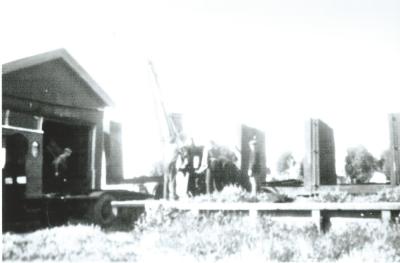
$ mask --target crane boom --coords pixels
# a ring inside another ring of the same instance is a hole
[[[161,115],[159,110],[158,112],[157,110],[157,115],[160,132],[162,143],[165,144],[165,137],[168,137],[169,141],[174,141],[176,144],[179,143],[180,139],[179,133],[175,125],[171,119],[165,106],[164,100],[156,71],[155,71],[153,63],[149,60],[149,62],[148,63],[154,79],[155,85],[155,87],[153,91],[153,95],[155,102],[157,108],[158,105],[161,109]],[[164,120],[167,126],[167,135],[163,132],[162,125],[162,120]]]

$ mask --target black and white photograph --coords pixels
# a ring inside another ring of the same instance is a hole
[[[0,4],[1,43],[0,48],[2,105],[0,158],[2,170],[2,262],[186,262],[190,263],[261,262],[400,262],[400,0],[116,0],[35,0],[2,0]]]

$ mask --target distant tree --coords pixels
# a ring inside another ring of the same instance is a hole
[[[295,163],[295,161],[292,153],[290,152],[284,152],[279,158],[277,162],[277,170],[279,174],[283,174],[289,170]]]
[[[345,165],[345,170],[346,174],[353,182],[358,183],[365,183],[369,181],[373,173],[376,169],[377,160],[373,156],[364,146],[359,146],[355,147],[347,149],[347,155],[345,159],[346,164]]]

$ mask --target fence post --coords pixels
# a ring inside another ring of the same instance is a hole
[[[328,232],[332,224],[331,223],[330,219],[330,215],[328,211],[324,211],[326,212],[321,212],[321,228],[324,233]]]
[[[381,220],[382,220],[384,224],[386,224],[390,223],[391,219],[391,211],[389,210],[382,210],[381,213]]]
[[[195,216],[199,216],[200,214],[200,210],[198,209],[190,209],[190,213]]]
[[[321,221],[322,223],[321,216],[321,211],[319,210],[312,210],[311,212],[312,220],[316,225],[317,227],[319,232],[321,232],[322,228]]]
[[[258,210],[256,209],[249,209],[249,218],[250,216],[251,220],[256,221],[258,217]]]
[[[331,224],[330,217],[327,213],[320,210],[312,210],[311,212],[312,216],[312,220],[317,226],[319,232],[325,233],[330,230]]]

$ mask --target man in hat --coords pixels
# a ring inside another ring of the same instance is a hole
[[[260,153],[258,148],[258,144],[256,136],[254,136],[249,142],[249,150],[250,148],[249,156],[249,160],[248,173],[251,189],[251,194],[255,196],[257,191],[259,187],[259,183],[261,174],[261,162]]]

